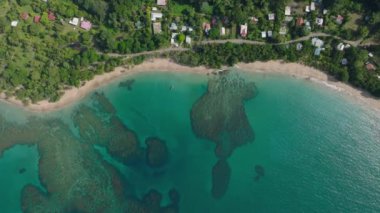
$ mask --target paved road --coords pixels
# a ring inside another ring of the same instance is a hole
[[[294,43],[308,40],[314,37],[332,37],[342,41],[343,42],[355,47],[360,46],[369,46],[366,44],[362,44],[360,43],[364,40],[361,39],[356,41],[351,41],[345,40],[339,37],[324,33],[312,33],[307,36],[292,40],[281,43],[276,43],[271,45],[277,45],[290,44]],[[169,48],[162,49],[151,51],[146,51],[138,53],[130,54],[126,54],[108,53],[109,56],[116,57],[125,57],[125,60],[126,59],[139,56],[148,55],[161,54],[171,52],[180,52],[190,50],[189,48],[178,47],[178,48],[171,47]],[[260,41],[256,41],[241,39],[228,39],[224,40],[208,40],[199,42],[196,44],[223,44],[228,42],[236,44],[249,44],[260,45],[271,44],[264,42]],[[370,44],[373,45],[380,45],[378,44]]]

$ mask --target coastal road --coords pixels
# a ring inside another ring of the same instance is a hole
[[[267,44],[278,45],[290,44],[305,41],[310,39],[314,37],[332,37],[352,46],[356,47],[361,46],[368,46],[368,44],[361,44],[363,40],[362,39],[355,41],[353,41],[345,40],[337,36],[332,35],[325,33],[312,33],[307,36],[292,40],[280,43],[269,43],[260,41],[256,41],[241,39],[236,39],[214,40],[207,40],[198,42],[195,44],[202,44],[200,45],[211,44],[224,44],[230,42],[230,43],[239,44],[244,44],[263,45]],[[127,54],[109,53],[106,55],[113,57],[124,57],[124,59],[127,59],[139,56],[151,55],[167,53],[172,52],[181,52],[190,50],[190,48],[178,47],[172,47],[168,48],[156,50],[140,52],[140,53]],[[370,44],[373,45],[380,45],[378,44]]]

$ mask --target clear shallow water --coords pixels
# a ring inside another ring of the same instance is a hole
[[[131,129],[135,131],[142,145],[147,137],[156,136],[166,141],[170,154],[169,163],[163,168],[154,170],[144,167],[126,167],[112,157],[101,147],[96,147],[97,152],[120,171],[133,186],[136,195],[140,197],[153,187],[164,194],[163,205],[169,202],[166,192],[175,187],[181,195],[180,208],[181,212],[250,212],[254,211],[261,212],[335,212],[380,211],[380,143],[380,116],[344,98],[334,91],[306,81],[280,75],[244,74],[245,78],[254,81],[258,89],[257,97],[245,103],[246,112],[256,136],[254,142],[238,148],[228,160],[232,173],[227,193],[218,201],[211,196],[211,170],[217,159],[214,153],[214,142],[198,139],[191,130],[190,111],[193,104],[207,89],[207,78],[199,75],[166,73],[156,74],[137,75],[131,91],[118,87],[118,82],[100,89],[116,108],[118,117]],[[17,160],[12,160],[22,153],[17,146],[6,151],[0,160],[0,169],[4,170],[2,183],[9,188],[14,179],[11,171]],[[34,171],[33,175],[14,187],[14,194],[2,193],[0,201],[7,200],[19,201],[22,186],[28,183],[39,184],[35,181],[38,176],[38,169],[31,170],[27,169],[25,173]],[[259,181],[255,181],[255,165],[263,165],[266,174]],[[28,154],[29,163],[37,166],[38,156]],[[58,112],[53,115],[64,119],[66,123],[71,123],[67,112],[61,116]],[[89,104],[92,100],[88,98],[82,101]],[[20,176],[16,168],[16,176]],[[74,125],[70,125],[74,132]]]

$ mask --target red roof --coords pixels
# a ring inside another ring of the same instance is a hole
[[[29,16],[27,12],[24,12],[20,15],[21,19],[26,20],[30,17]]]
[[[48,19],[51,21],[55,21],[56,18],[53,12],[49,11],[48,14]]]
[[[35,16],[34,18],[34,22],[37,23],[39,23],[41,19],[41,17],[39,16]]]
[[[300,18],[297,18],[296,25],[298,26],[302,26],[304,23],[304,19],[302,17],[298,17]]]
[[[376,70],[376,68],[373,64],[368,62],[366,65],[366,69],[369,71]]]

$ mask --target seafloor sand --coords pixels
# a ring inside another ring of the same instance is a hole
[[[142,72],[151,71],[164,71],[189,72],[193,73],[206,74],[215,70],[202,67],[190,67],[179,65],[167,59],[152,59],[145,62],[132,68],[122,67],[118,67],[112,72],[97,76],[92,80],[88,82],[83,86],[79,88],[74,88],[67,90],[58,102],[51,103],[47,101],[42,101],[38,103],[24,106],[22,102],[13,98],[5,99],[4,95],[1,96],[2,100],[15,105],[23,107],[30,111],[43,112],[57,110],[69,105],[81,99],[93,90],[114,80],[122,76],[130,75]],[[310,79],[310,80],[340,91],[359,102],[377,110],[380,110],[380,100],[376,99],[364,92],[348,85],[334,80],[323,72],[310,67],[295,63],[283,63],[280,61],[267,61],[269,62],[240,63],[235,66],[240,69],[251,72],[260,72],[283,73],[299,78]]]

